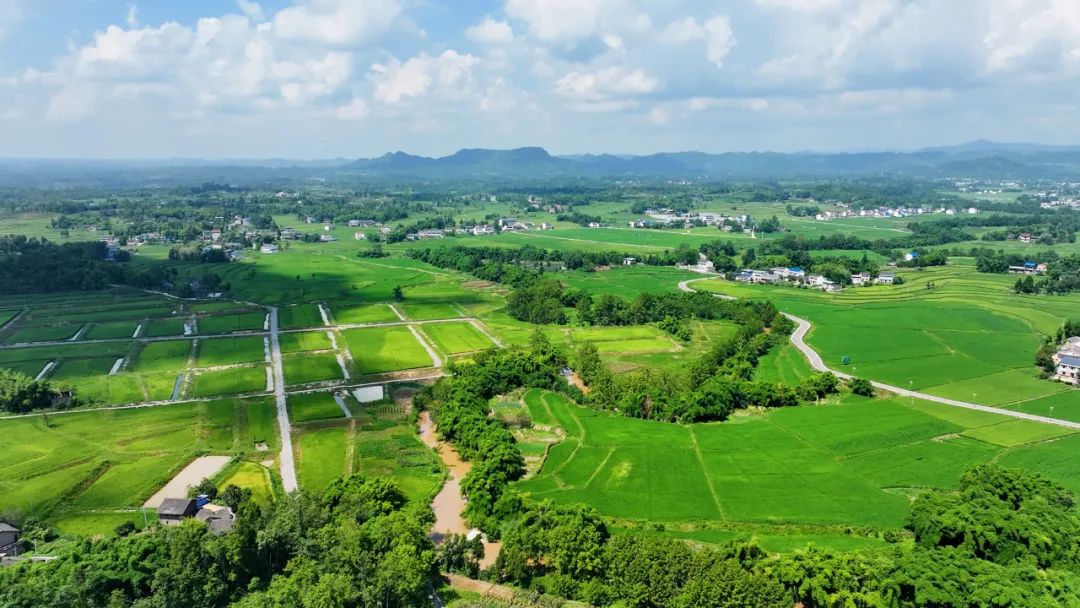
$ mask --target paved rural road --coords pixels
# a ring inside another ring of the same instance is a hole
[[[1032,414],[955,400],[910,390],[878,382],[872,381],[873,387],[899,395],[939,403],[946,405],[990,413],[1074,429],[1080,429],[1080,423],[1071,421]],[[781,314],[796,323],[797,327],[790,339],[795,346],[807,359],[814,370],[821,372],[830,372],[842,379],[851,379],[852,375],[830,369],[824,362],[821,356],[805,342],[805,338],[812,326],[809,321],[786,313]],[[705,277],[680,282],[677,287],[684,292],[695,292],[690,283],[706,280],[716,277]],[[724,299],[736,299],[731,296],[713,294]]]
[[[278,316],[278,307],[272,307],[270,314],[270,333],[273,367],[274,389],[281,446],[281,450],[279,466],[282,479],[283,488],[286,493],[296,491],[298,487],[291,436],[291,427],[288,415],[282,359],[279,341]]]

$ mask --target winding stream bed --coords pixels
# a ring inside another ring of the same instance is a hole
[[[449,471],[449,476],[446,482],[433,500],[431,505],[435,515],[435,521],[430,534],[432,539],[437,543],[450,534],[466,535],[471,532],[461,514],[467,503],[461,491],[460,483],[471,468],[470,463],[464,461],[452,446],[441,441],[437,435],[435,425],[427,411],[420,413],[418,422],[420,437],[424,444],[436,450],[442,461]],[[501,544],[484,541],[484,558],[479,561],[482,569],[494,563],[500,551]]]

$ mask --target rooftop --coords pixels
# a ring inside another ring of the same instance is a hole
[[[185,498],[165,498],[158,508],[159,515],[164,515],[181,516],[189,514],[194,507],[194,500]]]
[[[1080,357],[1065,356],[1060,358],[1060,364],[1069,366],[1074,367],[1080,367]]]

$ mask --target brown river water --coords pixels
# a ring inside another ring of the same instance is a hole
[[[462,493],[460,483],[471,468],[470,463],[464,461],[452,446],[439,440],[429,412],[420,412],[418,424],[420,436],[424,444],[436,450],[449,472],[448,479],[440,491],[435,497],[431,505],[435,515],[435,522],[431,530],[431,537],[437,543],[450,534],[467,534],[469,529],[461,514],[467,503]],[[500,543],[493,543],[484,541],[484,557],[480,562],[482,569],[494,563],[500,549]]]

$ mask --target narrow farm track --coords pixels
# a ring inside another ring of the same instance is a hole
[[[1009,417],[1080,430],[1080,423],[1076,422],[988,406],[946,398],[902,388],[875,381],[872,381],[873,386],[878,389],[899,395],[966,409],[996,414]],[[812,326],[810,322],[787,313],[781,313],[786,317],[796,323],[797,327],[791,337],[791,342],[806,358],[814,370],[820,372],[829,372],[842,379],[852,379],[851,375],[829,368],[819,354],[804,341]],[[716,277],[704,277],[680,282],[677,287],[683,292],[695,292],[690,283],[711,279]],[[734,300],[734,297],[718,294],[712,295],[725,299]]]
[[[282,358],[280,348],[278,322],[278,307],[273,307],[270,313],[270,335],[273,366],[274,389],[281,446],[279,466],[283,488],[286,493],[297,491],[298,486],[291,435],[291,425],[288,414]]]

